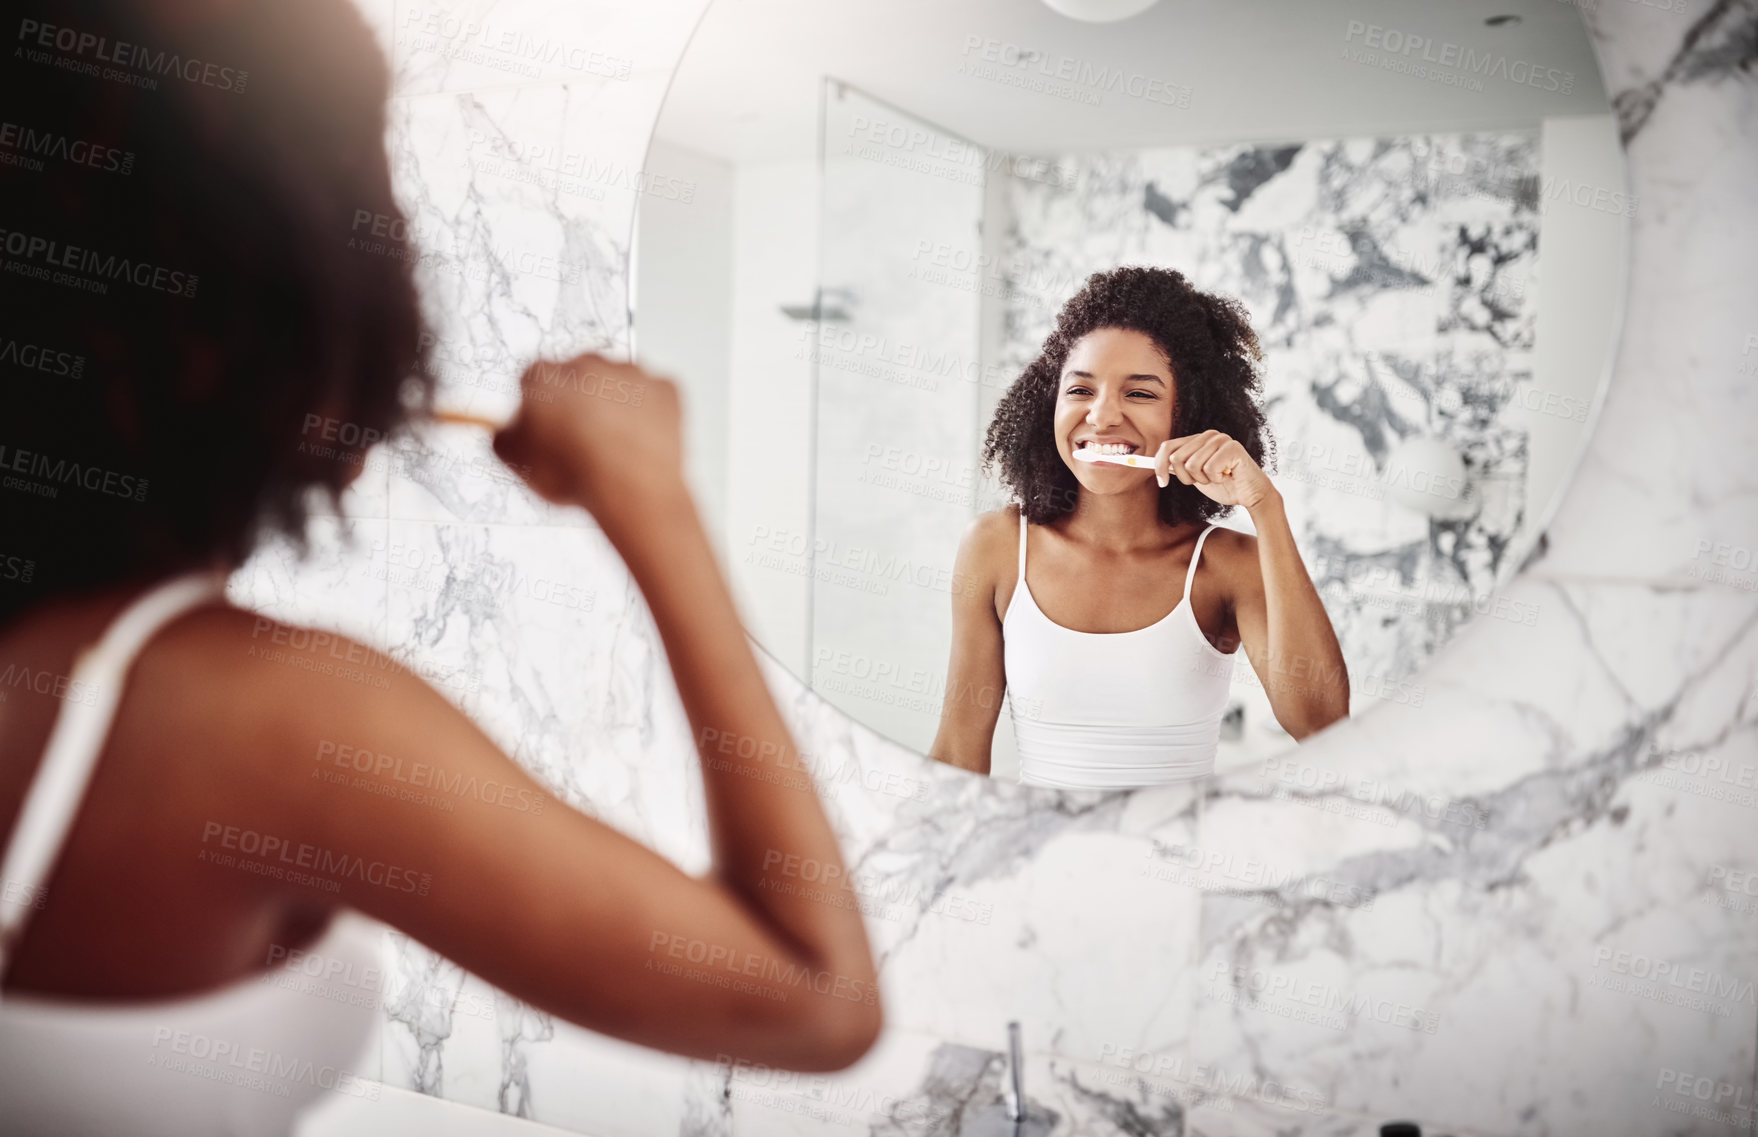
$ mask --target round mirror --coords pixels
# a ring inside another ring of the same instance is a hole
[[[1556,2],[1225,5],[1165,0],[1113,17],[1020,0],[713,0],[674,77],[651,146],[637,228],[632,291],[638,355],[686,386],[690,475],[755,638],[827,700],[879,733],[937,759],[1034,784],[1118,788],[1186,778],[1263,759],[1378,701],[1421,705],[1424,663],[1471,619],[1534,619],[1495,591],[1535,547],[1583,448],[1616,340],[1631,214],[1617,130],[1579,14]]]

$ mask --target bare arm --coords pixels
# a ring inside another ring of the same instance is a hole
[[[274,668],[284,716],[271,737],[288,760],[268,790],[276,820],[295,840],[344,857],[401,868],[394,887],[344,874],[332,899],[387,921],[521,1000],[592,1029],[664,1050],[710,1060],[724,1054],[791,1069],[827,1070],[847,1067],[870,1047],[882,1025],[875,966],[836,839],[762,676],[678,470],[676,389],[626,366],[585,356],[569,365],[603,381],[560,385],[599,393],[546,395],[527,377],[525,410],[495,445],[545,497],[587,505],[624,558],[651,608],[701,755],[713,857],[712,871],[697,878],[598,821],[550,800],[538,784],[435,691],[376,653],[350,646],[391,682],[385,689],[362,689],[314,671]],[[334,766],[391,790],[423,788],[445,808],[420,808],[369,787],[318,777]],[[612,382],[639,390],[630,403],[610,405]],[[367,769],[338,755],[338,743],[372,756]],[[578,463],[570,447],[598,455]]]
[[[1346,666],[1335,631],[1302,561],[1278,491],[1272,490],[1248,510],[1256,530],[1257,574],[1239,573],[1243,583],[1234,599],[1234,614],[1243,649],[1259,676],[1278,722],[1298,741],[1349,715],[1349,684]]]
[[[988,569],[996,522],[993,514],[974,519],[963,534],[955,562],[952,596],[952,641],[940,723],[928,757],[981,774],[990,774],[993,737],[1005,688],[1002,629],[995,612],[993,575]]]
[[[1298,741],[1349,715],[1349,679],[1339,643],[1320,598],[1307,573],[1287,519],[1281,494],[1241,443],[1222,432],[1212,429],[1163,442],[1156,455],[1156,474],[1163,487],[1173,475],[1217,502],[1247,509],[1258,535],[1250,544],[1256,551],[1256,565],[1239,564],[1231,604],[1242,647],[1260,678],[1278,722]]]

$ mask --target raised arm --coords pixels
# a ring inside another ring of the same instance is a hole
[[[1222,432],[1212,429],[1162,442],[1156,456],[1156,473],[1163,487],[1174,476],[1220,503],[1245,508],[1258,536],[1241,538],[1238,544],[1252,555],[1235,557],[1226,576],[1233,582],[1230,602],[1241,645],[1261,681],[1278,722],[1298,741],[1349,714],[1349,684],[1346,665],[1334,628],[1303,563],[1278,490],[1241,443]]]
[[[1302,561],[1278,491],[1272,491],[1248,509],[1258,536],[1245,540],[1256,551],[1255,564],[1242,560],[1233,607],[1242,647],[1261,682],[1279,724],[1298,741],[1349,715],[1349,680],[1343,655],[1334,629]]]
[[[998,536],[1006,526],[1005,511],[997,511],[974,518],[962,535],[955,561],[952,595],[952,639],[940,724],[927,756],[984,775],[990,774],[993,737],[1005,688],[1002,629],[997,613],[993,571]]]
[[[860,912],[831,826],[759,670],[681,476],[677,389],[628,365],[584,357],[525,380],[525,408],[495,446],[544,497],[590,508],[630,568],[651,609],[701,756],[714,866],[704,876],[690,876],[648,848],[554,799],[438,693],[379,654],[347,644],[359,670],[389,680],[378,690],[309,669],[271,667],[281,719],[266,736],[281,755],[256,799],[273,801],[241,824],[265,816],[293,846],[309,845],[335,865],[384,865],[378,880],[333,872],[341,891],[321,895],[390,923],[521,1000],[588,1028],[667,1051],[708,1059],[726,1056],[803,1071],[846,1068],[870,1047],[882,1026],[876,975]],[[275,879],[264,885],[311,896],[309,883]],[[277,632],[257,620],[252,638],[265,645]]]

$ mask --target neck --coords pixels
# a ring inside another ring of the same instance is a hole
[[[1115,494],[1095,494],[1081,486],[1074,509],[1061,520],[1059,527],[1064,534],[1077,542],[1110,552],[1129,553],[1165,545],[1168,527],[1160,521],[1158,509],[1159,488],[1150,476],[1133,490]]]

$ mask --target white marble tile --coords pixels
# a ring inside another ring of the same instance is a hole
[[[392,521],[387,528],[391,559],[409,570],[387,594],[387,633],[399,656],[465,709],[486,733],[561,798],[696,869],[707,853],[695,751],[652,618],[615,550],[596,530]]]
[[[1684,21],[1665,22],[1636,4],[1607,4],[1599,15],[1610,36],[1601,47],[1614,73],[1628,69],[1670,77],[1627,145],[1633,191],[1642,201],[1633,232],[1628,308],[1613,381],[1587,453],[1550,531],[1549,548],[1534,572],[1618,580],[1655,579],[1686,587],[1709,584],[1751,594],[1758,589],[1758,501],[1750,455],[1758,449],[1758,277],[1747,269],[1758,231],[1750,190],[1758,176],[1758,120],[1751,112],[1751,78],[1733,70],[1727,42],[1743,21],[1749,38],[1752,15],[1746,4],[1719,5],[1700,19],[1700,39],[1690,48],[1680,47]],[[1652,62],[1665,43],[1666,68]]]
[[[395,0],[394,42],[398,92],[418,94],[590,82],[631,86],[665,80],[706,0],[674,0],[640,5],[604,0]]]
[[[851,1068],[832,1074],[795,1073],[727,1058],[718,1063],[693,1063],[691,1096],[692,1122],[677,1131],[688,1137],[708,1137],[718,1134],[760,1134],[790,1137],[817,1134],[927,1133],[957,1117],[965,1097],[994,1081],[1001,1057],[995,1052],[949,1044],[932,1036],[889,1028],[871,1051]]]
[[[698,1063],[587,1032],[571,1024],[527,1011],[515,1030],[502,1023],[504,1110],[571,1132],[589,1133],[596,1137],[642,1137],[651,1133],[687,1133]]]
[[[376,1086],[373,1096],[357,1098],[333,1095],[320,1106],[303,1114],[293,1132],[296,1137],[403,1137],[417,1133],[425,1137],[540,1137],[560,1131],[530,1122],[387,1086]]]
[[[1059,809],[1013,819],[1014,840],[1028,845],[1030,860],[1008,878],[985,880],[970,873],[947,872],[941,892],[962,901],[945,916],[906,928],[908,939],[880,925],[876,949],[884,954],[882,978],[888,1011],[899,1023],[968,1043],[991,1035],[1014,1018],[1040,1046],[1078,1057],[1095,1058],[1107,1044],[1159,1051],[1177,1050],[1188,1039],[1189,968],[1200,893],[1154,857],[1154,837],[1168,845],[1189,844],[1193,825],[1188,814],[1160,819],[1149,834],[1120,832],[1128,822],[1119,799],[1084,806],[1068,802]]]
[[[1364,1117],[1330,1112],[1316,1106],[1309,1100],[1296,1097],[1284,1101],[1268,1097],[1242,1098],[1221,1097],[1204,1100],[1186,1113],[1184,1134],[1188,1137],[1377,1137],[1386,1122],[1417,1120],[1404,1117]],[[1437,1130],[1430,1128],[1424,1132],[1444,1134],[1448,1137],[1472,1137],[1466,1130],[1447,1127]]]
[[[650,132],[667,75],[640,73],[625,81],[598,79],[412,96],[406,83],[392,102],[390,141],[398,197],[419,256],[415,271],[432,324],[440,406],[504,420],[517,408],[519,375],[537,358],[559,360],[587,350],[626,354],[629,342],[628,260],[633,218],[643,196],[686,197],[694,192],[687,179],[643,166]],[[589,525],[578,511],[556,510],[523,494],[479,433],[467,430],[424,430],[389,452],[393,516]],[[662,44],[667,19],[685,5],[657,6],[649,35]]]
[[[1285,800],[1232,796],[1225,782],[1204,818],[1204,839],[1235,859],[1293,858],[1331,883],[1316,897],[1309,888],[1240,887],[1206,902],[1193,1049],[1196,1061],[1247,1063],[1269,1075],[1312,1078],[1346,1111],[1408,1113],[1484,1132],[1612,1129],[1645,1110],[1665,1069],[1737,1084],[1752,1070],[1758,921],[1731,882],[1747,863],[1758,792],[1758,737],[1738,720],[1758,669],[1758,603],[1709,591],[1681,595],[1634,587],[1571,585],[1560,591],[1581,625],[1574,645],[1555,638],[1541,656],[1575,655],[1575,672],[1554,665],[1548,684],[1529,673],[1523,686],[1481,666],[1446,680],[1476,695],[1482,731],[1437,730],[1434,722],[1403,721],[1407,753],[1315,747],[1316,787]],[[1584,679],[1622,705],[1600,705],[1592,719],[1619,725],[1602,738],[1546,714],[1573,706]],[[1376,793],[1403,784],[1422,791],[1422,806],[1399,811]],[[1513,659],[1526,632],[1485,622],[1484,638],[1499,634],[1503,656]],[[1496,724],[1527,720],[1545,727],[1522,740],[1496,732]],[[1422,714],[1464,722],[1466,708],[1450,701]],[[1318,814],[1318,802],[1345,807],[1336,814]]]
[[[394,934],[386,990],[382,1077],[386,1084],[497,1112],[518,1112],[504,1108],[499,1019],[506,1001],[485,983],[406,936]]]
[[[853,724],[773,665],[768,669],[797,738],[825,742],[802,747],[838,831],[880,964],[888,1023],[979,1046],[1012,1018],[1022,1021],[1029,1036],[1090,1057],[1107,1044],[1166,1049],[1183,1045],[1188,997],[1184,969],[1165,953],[1191,941],[1200,889],[1167,873],[1156,850],[1192,843],[1198,804],[1189,785],[1138,795],[1044,794],[929,763]],[[1101,978],[1124,971],[1139,976],[1139,984],[1123,989]],[[1100,924],[1108,931],[1095,942],[1090,931]]]
[[[350,513],[341,518],[315,516],[308,527],[309,545],[302,553],[291,541],[279,540],[263,545],[227,582],[228,600],[271,620],[317,626],[342,633],[382,650],[386,645],[385,581],[373,573],[369,559],[372,548],[384,546],[389,523],[382,519]]]
[[[708,1134],[750,1134],[754,1137],[802,1137],[809,1134],[847,1134],[865,1137],[915,1137],[921,1135],[1015,1134],[1005,1119],[1004,1088],[1008,1076],[1004,1031],[986,1045],[965,1045],[914,1032],[887,1031],[870,1053],[849,1070],[830,1075],[797,1074],[735,1063],[701,1065],[696,1116],[701,1123],[679,1130],[691,1137]],[[1106,1137],[1181,1132],[1180,1122],[1188,1105],[1208,1097],[1201,1075],[1165,1062],[1142,1075],[1123,1063],[1077,1063],[1026,1048],[1022,1070],[1028,1121],[1018,1132],[1024,1137]]]

